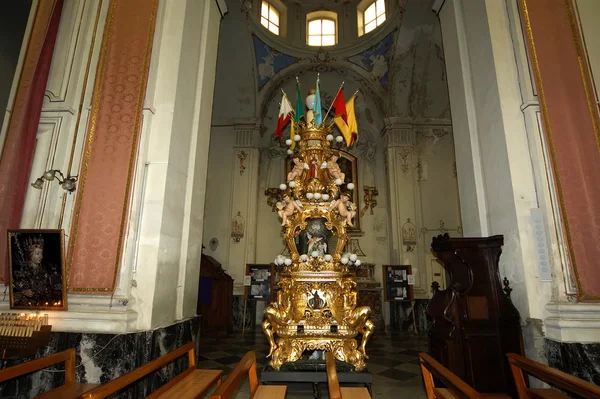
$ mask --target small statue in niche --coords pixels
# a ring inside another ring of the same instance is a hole
[[[296,211],[303,212],[302,205],[299,201],[295,201],[287,194],[283,194],[283,202],[278,204],[279,211],[278,212],[279,216],[282,218],[282,222],[281,226],[285,226],[288,221],[288,217],[293,215]]]
[[[330,210],[337,208],[338,212],[341,216],[346,218],[346,222],[348,226],[353,227],[352,220],[356,215],[356,207],[350,200],[350,194],[346,192],[343,192],[338,200],[332,202],[330,206]]]
[[[308,253],[311,254],[314,252],[318,252],[318,256],[324,256],[327,251],[327,242],[325,242],[323,236],[318,236],[307,233],[308,241]]]
[[[294,165],[292,170],[288,173],[287,177],[287,181],[288,183],[298,178],[303,174],[305,167],[306,164],[298,157],[294,157],[293,159]]]
[[[311,179],[318,178],[318,174],[319,164],[318,158],[316,154],[311,155],[310,170],[310,177]]]
[[[315,290],[311,299],[309,299],[308,304],[314,309],[320,309],[324,307],[325,303],[325,301],[320,297],[319,292]]]
[[[345,178],[345,174],[341,170],[337,162],[339,155],[337,154],[332,154],[327,162],[327,170],[330,177],[334,180],[338,181],[340,185],[344,183]]]

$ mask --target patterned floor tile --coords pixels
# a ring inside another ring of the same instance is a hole
[[[394,369],[389,369],[377,374],[383,376],[400,381],[404,381],[413,379],[415,377],[415,373]]]
[[[420,366],[415,364],[409,363],[404,363],[394,367],[395,369],[415,373],[413,374],[417,375],[421,374],[421,370]]]
[[[205,353],[204,353],[200,355],[208,359],[215,359],[224,357],[232,355],[230,353],[221,351],[211,351],[213,352]]]
[[[387,335],[381,332],[373,336],[367,347],[367,352],[371,358],[367,360],[367,367],[373,378],[372,397],[379,399],[401,397],[415,399],[426,399],[417,354],[422,351],[427,351],[427,341],[425,337],[416,337],[410,333],[394,333]],[[265,357],[269,349],[268,343],[262,332],[263,331],[248,331],[244,334],[238,333],[216,337],[208,337],[200,342],[198,368],[224,369],[224,375],[228,375],[247,351],[255,351],[257,360],[257,367],[259,374],[269,360]],[[287,399],[308,399],[313,397],[311,384],[288,384]],[[235,399],[247,398],[250,392],[247,378],[235,395]],[[320,384],[321,395],[324,399],[328,397],[327,384]]]
[[[215,362],[211,360],[203,360],[205,361],[198,362],[196,366],[197,368],[202,369],[222,369],[223,365],[221,363]]]
[[[213,359],[212,360],[219,363],[223,365],[227,365],[234,364],[238,363],[241,359],[241,357],[239,356],[227,356],[225,357]]]

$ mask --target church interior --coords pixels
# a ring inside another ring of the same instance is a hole
[[[0,398],[427,398],[600,398],[600,173],[600,0],[15,0],[0,4],[0,286]]]

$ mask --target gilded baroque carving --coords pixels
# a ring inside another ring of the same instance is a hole
[[[401,162],[401,169],[404,174],[407,174],[410,168],[410,157],[412,152],[412,148],[410,147],[402,147],[398,149],[397,154],[400,158]]]
[[[244,175],[243,174],[246,168],[244,165],[244,161],[245,161],[247,157],[247,153],[246,152],[242,150],[243,151],[238,152],[237,157],[239,159],[240,165],[240,175]]]

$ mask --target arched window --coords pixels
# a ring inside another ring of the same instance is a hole
[[[280,35],[280,24],[279,13],[275,7],[266,1],[262,1],[261,14],[261,24],[267,29],[276,35]]]
[[[362,16],[359,8],[359,33],[360,35],[368,33],[372,31],[383,23],[386,19],[385,4],[385,0],[376,0],[366,7],[362,13]]]
[[[307,42],[309,46],[328,46],[335,45],[337,41],[336,34],[336,21],[332,19],[324,18],[308,20],[308,33]]]

